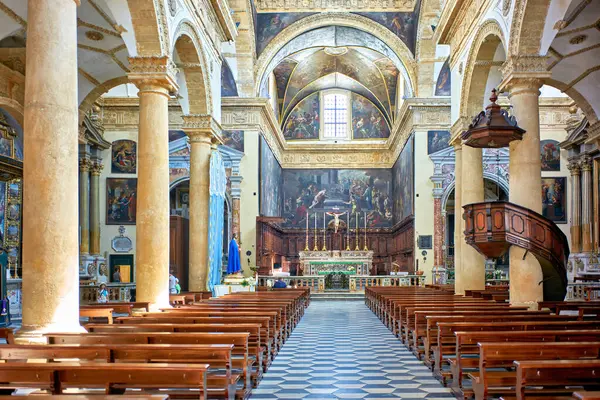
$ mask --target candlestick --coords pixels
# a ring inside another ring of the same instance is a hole
[[[367,240],[367,213],[365,210],[365,221],[364,238],[364,251],[368,251]]]
[[[306,229],[305,246],[304,251],[309,251],[309,214],[307,209],[306,218]]]
[[[358,251],[360,250],[359,245],[359,216],[358,212],[355,213],[356,221],[356,246],[355,250]]]
[[[326,251],[327,250],[326,245],[326,214],[324,211],[324,216],[323,238],[323,246],[322,251]]]
[[[315,213],[315,223],[314,240],[314,246],[313,251],[318,251],[318,245],[317,228],[317,213]]]
[[[351,230],[350,229],[349,218],[350,212],[348,212],[347,215],[347,226],[346,243],[347,241],[346,251],[350,251],[350,234]]]

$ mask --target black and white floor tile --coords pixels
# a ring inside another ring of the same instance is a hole
[[[417,360],[363,303],[358,301],[316,301],[311,303],[304,317],[283,347],[257,389],[253,390],[250,400],[271,399],[420,399],[432,400],[453,398],[450,389],[443,387],[432,375],[430,370]]]

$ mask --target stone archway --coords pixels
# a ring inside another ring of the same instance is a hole
[[[270,71],[271,62],[286,44],[295,38],[309,31],[329,26],[337,26],[354,28],[368,33],[383,41],[401,61],[403,68],[399,68],[405,76],[408,85],[409,92],[416,96],[417,80],[415,57],[403,41],[386,28],[379,24],[365,17],[354,14],[335,12],[321,13],[306,17],[292,24],[277,35],[265,48],[258,59],[255,68],[256,76],[254,92],[258,97],[263,82]]]

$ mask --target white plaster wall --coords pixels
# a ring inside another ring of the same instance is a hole
[[[423,270],[426,277],[426,282],[431,284],[431,271],[434,266],[434,249],[427,249],[427,256],[421,256],[422,250],[417,247],[417,237],[420,235],[434,235],[434,201],[432,192],[434,187],[433,182],[429,179],[434,173],[434,165],[427,153],[427,131],[415,131],[415,148],[414,152],[415,168],[415,211],[415,266],[418,259],[419,270]]]
[[[240,173],[243,177],[241,184],[241,188],[240,233],[242,242],[241,245],[241,263],[244,274],[248,276],[252,273],[248,266],[256,267],[256,218],[259,214],[259,132],[254,130],[244,130],[244,140],[245,154],[240,163]],[[246,256],[246,251],[252,251],[251,257]],[[248,264],[248,258],[250,258],[250,264]]]
[[[114,237],[119,236],[118,229],[120,225],[106,225],[106,184],[107,178],[136,178],[138,174],[115,174],[111,173],[111,148],[100,153],[104,164],[100,179],[100,185],[99,189],[100,193],[100,244],[101,254],[105,256],[108,264],[110,254],[120,254],[118,255],[130,254],[134,254],[134,269],[133,273],[135,277],[135,268],[137,261],[135,254],[136,250],[136,225],[124,225],[126,229],[125,235],[131,239],[133,247],[131,251],[127,253],[115,253],[111,246],[111,242]],[[106,131],[104,137],[107,141],[112,142],[117,140],[126,139],[132,140],[138,142],[138,130],[131,131]]]

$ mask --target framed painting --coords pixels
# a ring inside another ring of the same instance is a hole
[[[137,158],[137,145],[135,141],[129,140],[117,140],[112,143],[111,166],[111,172],[113,173],[136,174]]]
[[[560,149],[559,142],[555,140],[541,140],[540,143],[541,171],[560,171]]]
[[[137,178],[106,178],[106,208],[107,212],[106,217],[106,225],[135,225],[136,221]]]
[[[567,224],[567,211],[566,203],[567,199],[566,194],[566,177],[544,177],[541,179],[542,183],[541,191],[542,201],[542,215],[547,218],[558,224]]]
[[[437,130],[432,131],[428,131],[428,144],[427,148],[428,154],[432,154],[449,147],[450,136],[451,136],[449,131]]]

